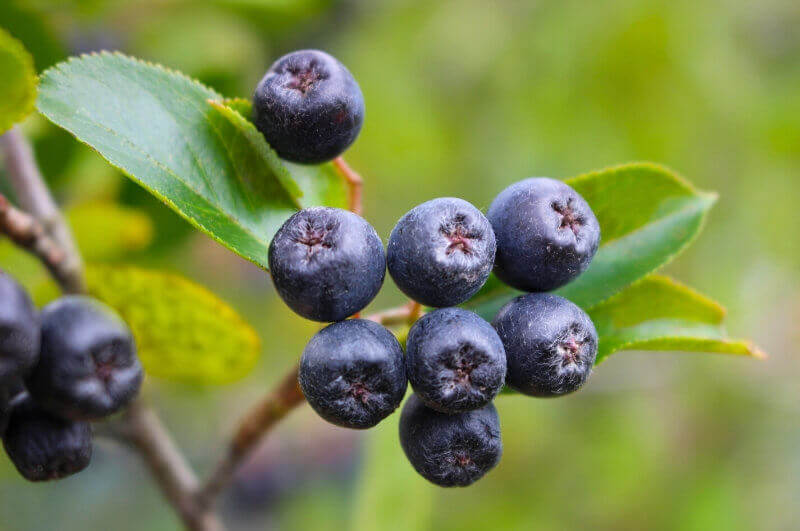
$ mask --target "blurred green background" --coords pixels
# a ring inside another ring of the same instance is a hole
[[[635,159],[668,164],[702,188],[719,191],[720,199],[701,238],[666,271],[724,303],[732,336],[751,337],[771,356],[766,362],[703,354],[620,353],[599,367],[583,392],[554,401],[509,396],[498,399],[506,453],[499,467],[471,489],[444,491],[420,481],[391,483],[411,470],[395,440],[395,418],[370,436],[330,427],[304,407],[281,426],[239,475],[221,510],[231,529],[545,529],[796,529],[800,518],[800,213],[800,3],[795,0],[544,1],[429,0],[151,0],[2,0],[0,23],[32,50],[40,71],[71,54],[111,48],[187,72],[229,96],[248,96],[273,59],[296,48],[319,47],[335,54],[361,83],[368,110],[363,132],[346,157],[366,178],[365,215],[385,239],[397,219],[412,206],[435,196],[461,196],[483,209],[505,185],[531,175],[564,177]],[[23,124],[58,199],[68,208],[84,252],[103,261],[133,263],[182,273],[218,293],[251,322],[263,339],[263,355],[255,370],[240,383],[222,387],[191,387],[150,379],[145,391],[201,473],[212,465],[237,417],[292,365],[316,326],[295,316],[277,299],[265,274],[200,234],[88,150],[38,116]],[[175,529],[180,525],[133,454],[115,443],[99,438],[90,470],[58,484],[28,485],[0,458],[0,530]],[[118,232],[124,245],[108,246],[102,209],[116,204],[131,209]],[[0,262],[22,276],[37,274],[32,261],[6,265],[11,252],[3,243]],[[374,309],[403,302],[389,281]]]

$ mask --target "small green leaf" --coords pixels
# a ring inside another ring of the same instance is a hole
[[[21,43],[0,27],[0,134],[4,133],[13,125],[24,118],[33,111],[36,97],[36,86],[37,80],[33,59]]]
[[[238,254],[266,269],[268,242],[285,219],[300,207],[319,200],[330,206],[346,206],[346,192],[341,178],[327,165],[298,168],[279,159],[251,123],[237,111],[238,99],[229,108],[216,92],[176,72],[118,54],[101,53],[68,60],[46,71],[42,76],[38,108],[46,117],[98,151],[105,159],[135,180],[197,227]]]
[[[71,227],[84,260],[88,262],[100,262],[118,259],[129,253],[139,251],[147,247],[153,239],[153,226],[149,217],[141,211],[108,202],[93,202],[73,206],[66,211],[67,219]]]
[[[688,182],[662,166],[646,163],[632,163],[602,170],[567,180],[590,204],[600,223],[602,238],[601,245],[588,270],[572,282],[555,292],[584,308],[588,308],[610,297],[635,281],[665,265],[690,244],[701,228],[706,215],[716,199],[714,195],[697,191]],[[490,320],[502,305],[518,293],[492,277],[468,306]]]
[[[399,441],[399,419],[400,415],[398,411],[369,431],[366,437],[366,450],[355,497],[354,517],[349,529],[355,530],[408,531],[422,531],[430,528],[436,495],[435,487],[419,476],[402,453]]]
[[[746,341],[726,339],[723,323],[725,311],[719,304],[667,277],[659,275],[650,275],[611,298],[588,310],[600,336],[597,360],[598,364],[614,352],[622,350],[661,350],[715,352],[760,357],[765,356],[758,348]]]
[[[229,306],[203,287],[177,275],[131,267],[92,266],[86,271],[90,293],[117,310],[132,329],[143,365],[148,375],[190,383],[227,383],[241,378],[252,369],[260,350],[260,341],[254,330]]]

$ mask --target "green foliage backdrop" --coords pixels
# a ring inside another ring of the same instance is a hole
[[[618,347],[717,350],[757,354],[750,345],[725,339],[728,332],[755,339],[771,356],[764,362],[720,356],[629,354],[607,358],[584,391],[560,401],[537,401],[510,394],[499,400],[506,451],[501,467],[472,490],[434,490],[412,474],[394,441],[390,422],[354,449],[352,435],[326,426],[308,411],[298,412],[254,461],[223,509],[232,528],[327,529],[384,527],[410,529],[529,529],[789,529],[800,519],[797,482],[800,402],[797,318],[800,314],[800,227],[795,205],[800,194],[800,35],[800,10],[793,0],[687,2],[658,0],[534,2],[464,0],[384,2],[168,0],[164,2],[9,0],[0,4],[0,25],[29,49],[39,72],[75,53],[111,49],[172,67],[200,80],[214,95],[247,96],[271,59],[295,47],[320,46],[340,57],[359,79],[366,98],[368,118],[347,160],[366,175],[366,215],[384,237],[408,208],[433,196],[459,195],[485,209],[494,194],[512,182],[531,175],[568,176],[630,160],[660,160],[689,177],[699,190],[718,190],[720,199],[706,216],[711,197],[681,184],[656,189],[660,200],[632,227],[605,228],[605,250],[653,228],[706,226],[702,236],[659,276],[647,276],[630,287],[610,285],[604,303],[588,291],[586,303],[604,336],[603,355]],[[264,272],[213,242],[67,133],[34,115],[22,124],[57,195],[77,224],[131,243],[112,249],[85,228],[77,235],[83,250],[100,262],[179,272],[225,299],[263,339],[260,362],[237,386],[213,388],[153,381],[148,389],[198,468],[207,466],[238,413],[284,372],[316,327],[299,321],[277,301]],[[62,528],[175,529],[176,521],[138,470],[139,462],[112,448],[101,447],[89,474],[63,484],[23,489],[0,462],[0,512],[5,530],[47,529],[57,518]],[[38,265],[0,243],[0,262],[33,286],[41,303],[55,294]],[[307,201],[345,200],[339,181],[331,178],[324,191],[310,187],[316,176],[306,168],[286,167]],[[219,138],[212,159],[229,173],[234,170]],[[270,155],[255,144],[245,158],[268,168]],[[375,305],[376,309],[403,301],[390,285]],[[609,202],[608,209],[634,202],[641,207],[634,192]],[[724,304],[727,316],[716,303],[670,279],[678,278]],[[215,124],[246,136],[234,123],[217,115]],[[117,214],[92,206],[100,204],[131,214],[130,226]],[[210,107],[191,115],[210,128]],[[126,173],[146,160],[115,161]],[[83,123],[80,138],[90,144],[91,124]],[[63,100],[60,120],[76,120]],[[634,272],[640,277],[656,268],[646,263]],[[85,94],[85,111],[91,110],[96,94]],[[245,118],[247,109],[227,100]],[[677,249],[657,255],[665,262]],[[676,329],[703,339],[687,340]],[[136,95],[158,100],[145,89]]]

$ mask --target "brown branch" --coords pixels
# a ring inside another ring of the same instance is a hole
[[[29,143],[15,127],[0,137],[0,151],[4,156],[6,170],[20,204],[29,214],[13,207],[4,196],[0,196],[0,232],[4,233],[16,244],[34,254],[46,266],[65,293],[86,293],[86,288],[81,259],[71,233],[42,178]],[[214,514],[198,506],[194,497],[199,482],[153,410],[137,399],[128,408],[119,429],[129,443],[140,452],[165,496],[181,517],[187,528],[199,531],[216,531],[224,529]]]
[[[83,278],[79,271],[72,268],[67,254],[55,240],[47,234],[42,225],[32,216],[12,206],[4,196],[0,193],[0,232],[6,235],[12,242],[36,256],[47,268],[64,291],[72,293],[79,293],[84,291]]]
[[[304,397],[299,386],[297,373],[298,367],[294,366],[281,381],[277,387],[251,409],[241,420],[229,445],[227,452],[211,474],[208,480],[198,494],[199,506],[208,508],[212,507],[218,495],[229,483],[239,466],[257,445],[264,435],[297,406],[304,402]]]
[[[348,186],[349,194],[349,207],[351,211],[359,215],[363,214],[363,200],[362,196],[363,182],[363,178],[347,164],[343,157],[339,156],[333,160],[333,164],[345,180]]]
[[[210,531],[223,529],[221,523],[217,521],[213,514],[198,507],[195,502],[194,495],[198,487],[198,480],[182,454],[157,416],[152,410],[137,400],[127,410],[124,416],[124,422],[120,428],[127,441],[137,450],[147,465],[165,497],[178,512],[187,528],[194,530]]]
[[[22,209],[26,211],[36,219],[42,227],[43,233],[51,237],[64,250],[59,269],[63,274],[57,278],[66,293],[80,293],[85,291],[82,261],[69,228],[65,222],[58,207],[53,199],[37,165],[30,144],[16,126],[0,137],[0,152],[2,152],[9,179]]]

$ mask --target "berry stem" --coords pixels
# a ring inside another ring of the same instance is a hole
[[[416,301],[410,300],[408,304],[408,316],[407,323],[409,326],[414,324],[423,314],[423,308],[421,304]]]
[[[349,192],[349,208],[354,214],[362,215],[363,209],[363,178],[347,164],[343,157],[339,156],[333,160],[333,164],[345,180],[348,186]]]
[[[409,302],[401,306],[381,311],[370,315],[365,318],[376,322],[386,326],[411,325],[423,315],[422,306],[413,301]]]

